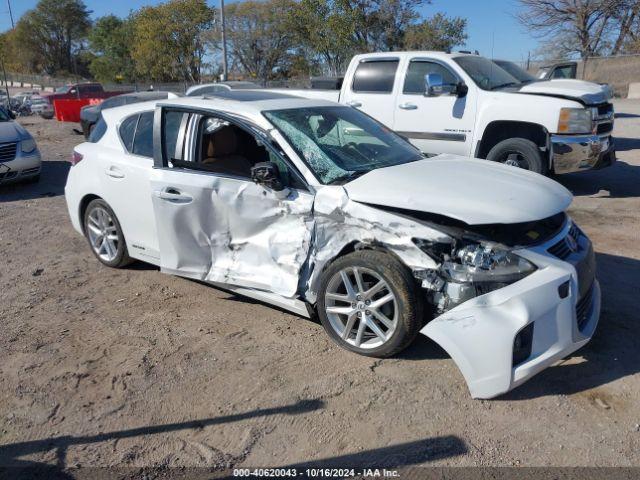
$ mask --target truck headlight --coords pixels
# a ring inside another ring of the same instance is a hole
[[[558,125],[558,133],[565,134],[585,134],[593,132],[593,119],[591,110],[583,108],[561,108]]]
[[[27,154],[31,153],[35,151],[37,147],[35,140],[32,138],[26,138],[28,139],[23,139],[21,142],[21,149],[22,153],[26,153]]]

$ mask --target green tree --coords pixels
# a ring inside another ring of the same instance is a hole
[[[130,48],[133,38],[133,22],[129,19],[122,19],[113,15],[108,15],[97,19],[89,35],[89,47],[94,56],[89,64],[89,68],[92,74],[96,79],[107,82],[116,81],[131,81],[135,78],[133,61]]]
[[[79,73],[78,55],[82,49],[91,25],[89,16],[90,12],[82,0],[40,0],[34,9],[27,11],[16,25],[16,40],[19,45],[19,50],[26,58],[34,70],[40,70],[50,74],[65,72]]]
[[[145,7],[135,14],[133,21],[133,34],[131,55],[135,63],[136,72],[141,76],[156,81],[167,81],[179,79],[188,82],[198,82],[202,74],[204,57],[206,52],[203,33],[211,28],[213,20],[213,10],[209,8],[204,0],[173,0],[153,7]]]
[[[410,50],[428,50],[447,51],[456,46],[463,45],[467,38],[466,29],[467,20],[462,18],[448,18],[440,13],[438,13],[431,18],[414,25],[409,26],[404,36],[403,43],[403,48]]]
[[[289,26],[290,12],[298,6],[294,0],[269,0],[263,1],[250,0],[243,2],[233,3],[225,7],[227,37],[231,55],[244,72],[251,77],[264,83],[269,79],[281,77],[283,72],[291,66],[291,58],[294,36]],[[217,29],[212,32],[213,43],[217,44],[220,35]]]

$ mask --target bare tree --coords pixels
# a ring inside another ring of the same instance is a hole
[[[627,42],[637,39],[638,24],[640,19],[640,0],[628,0],[620,2],[620,7],[614,17],[618,25],[619,30],[611,52],[612,55],[618,55],[625,46]]]
[[[546,39],[565,54],[578,53],[584,61],[590,56],[599,55],[610,46],[609,40],[620,23],[622,9],[625,4],[629,4],[631,0],[518,0],[523,9],[518,13],[517,17],[521,24],[538,37]]]

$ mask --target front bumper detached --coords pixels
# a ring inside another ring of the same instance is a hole
[[[580,135],[576,136],[564,135],[551,135],[553,171],[557,174],[569,173],[592,169],[597,169],[612,165],[615,161],[615,150],[613,138],[609,135]]]
[[[599,317],[601,297],[600,287],[594,275],[595,263],[590,243],[584,235],[581,239],[581,251],[573,253],[564,260],[549,256],[546,248],[521,250],[517,253],[538,265],[538,270],[522,280],[503,288],[472,299],[440,315],[426,325],[421,331],[445,349],[460,369],[474,398],[493,398],[520,385],[541,371],[585,345],[595,332]]]

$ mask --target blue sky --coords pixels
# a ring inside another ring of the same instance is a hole
[[[465,48],[473,50],[477,49],[483,56],[491,56],[493,44],[493,57],[498,58],[520,61],[526,60],[528,51],[532,51],[532,57],[537,44],[536,40],[526,33],[513,17],[517,7],[515,0],[433,0],[431,5],[424,7],[422,13],[427,17],[439,11],[451,16],[459,16],[468,18],[468,29],[469,38]],[[93,18],[108,14],[115,14],[124,17],[131,10],[142,6],[160,3],[159,1],[149,0],[84,0],[89,9],[93,11]],[[37,4],[37,0],[10,0],[15,21],[25,12]],[[0,0],[0,32],[11,27],[6,0]],[[218,6],[218,0],[208,0],[209,5]]]

